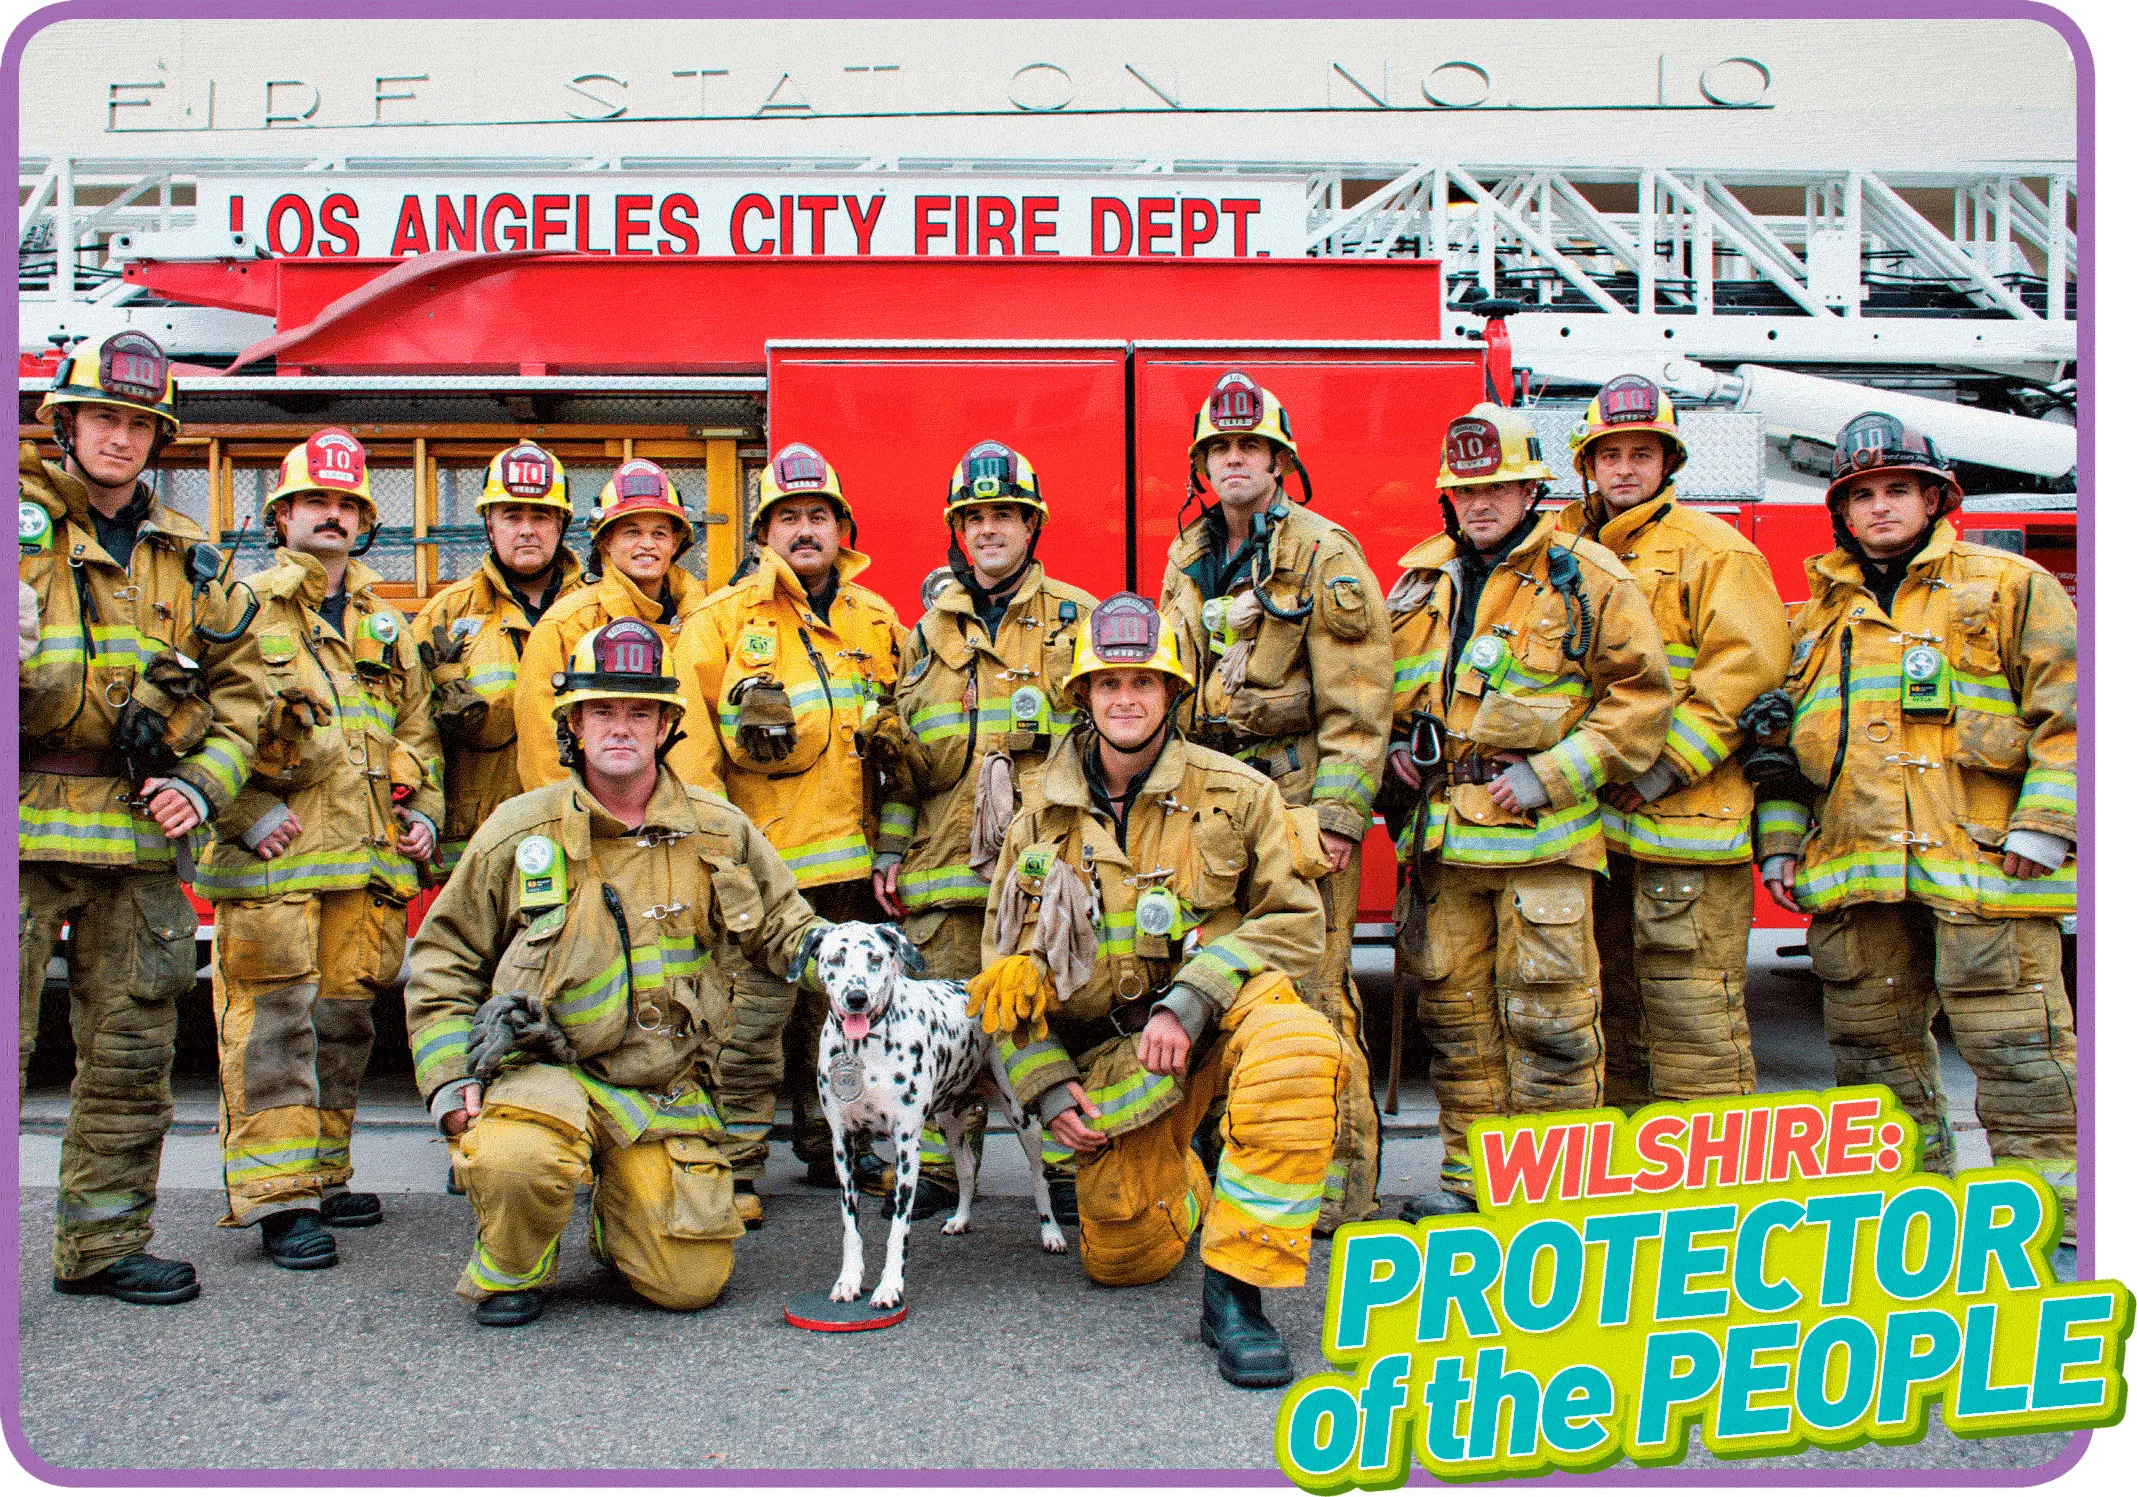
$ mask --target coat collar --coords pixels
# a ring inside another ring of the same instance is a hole
[[[525,604],[500,567],[494,552],[485,556],[474,575],[478,590],[486,588],[488,596],[481,610],[485,614],[507,606],[518,611],[520,627],[532,628],[527,622]],[[561,599],[580,585],[584,567],[574,552],[560,545],[561,575],[555,597]]]
[[[296,567],[302,575],[295,596],[309,608],[317,610],[329,594],[328,577],[322,564],[312,555],[283,547],[276,551],[276,563]],[[358,559],[351,557],[345,565],[344,589],[352,602],[380,582],[381,577]]]
[[[977,618],[977,612],[970,592],[961,581],[951,580],[938,595],[935,608],[946,614]],[[1007,607],[1014,608],[1027,603],[1038,595],[1044,584],[1043,565],[1034,558],[1029,564]]]
[[[1806,576],[1814,586],[1823,588],[1838,587],[1867,589],[1867,581],[1861,565],[1853,553],[1844,548],[1838,547],[1806,564]],[[1957,531],[1948,517],[1941,516],[1934,522],[1929,541],[1908,565],[1909,574],[1933,568],[1951,555],[1958,538]]]
[[[584,860],[589,854],[591,840],[596,834],[605,839],[617,838],[639,828],[627,827],[600,805],[586,785],[580,768],[570,770],[570,798],[558,828],[558,840],[569,858]],[[672,769],[663,763],[642,824],[645,829],[682,834],[694,833],[699,829],[698,815],[682,782]]]
[[[769,549],[760,553],[758,569],[736,586],[754,604],[770,603],[783,596],[801,613],[811,612],[806,589],[784,558]],[[837,577],[840,593],[870,564],[870,557],[843,546],[834,559],[834,572]]]
[[[1675,503],[1674,485],[1666,485],[1655,497],[1621,514],[1610,515],[1599,494],[1591,495],[1589,504],[1579,508],[1584,520],[1581,532],[1592,536],[1607,549],[1616,554],[1629,545],[1634,537],[1661,516],[1666,509]]]
[[[1048,801],[1095,811],[1081,758],[1090,740],[1080,731],[1065,738],[1049,758],[1042,779],[1042,787]],[[1162,797],[1176,791],[1182,782],[1187,756],[1186,742],[1175,729],[1143,785],[1144,794]],[[1087,730],[1095,737],[1096,729]]]

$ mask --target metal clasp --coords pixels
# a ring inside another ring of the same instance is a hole
[[[1925,757],[1897,754],[1884,756],[1884,763],[1916,768],[1920,772],[1925,772],[1929,769],[1940,767],[1939,762]]]
[[[1171,877],[1176,870],[1169,868],[1159,868],[1148,873],[1128,875],[1124,881],[1133,886],[1142,887],[1162,883]]]
[[[690,907],[686,901],[678,901],[667,904],[656,904],[642,912],[642,918],[658,923],[685,911]]]
[[[1035,669],[1027,668],[1013,668],[997,673],[997,680],[1013,681],[1036,679],[1040,673]]]
[[[1889,835],[1886,840],[1913,848],[1925,847],[1930,848],[1940,847],[1944,844],[1939,840],[1911,833],[1899,833]]]

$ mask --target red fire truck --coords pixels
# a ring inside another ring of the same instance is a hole
[[[857,507],[870,584],[914,620],[922,579],[944,559],[940,504],[958,455],[983,436],[1007,441],[1031,457],[1055,514],[1042,548],[1049,569],[1102,595],[1125,585],[1155,595],[1169,543],[1188,516],[1187,449],[1194,411],[1219,373],[1241,366],[1282,396],[1299,434],[1318,509],[1354,532],[1385,586],[1402,551],[1440,526],[1433,479],[1448,420],[1488,395],[1517,399],[1534,387],[1510,356],[1505,304],[1485,304],[1482,332],[1443,337],[1444,290],[1437,261],[1334,257],[1290,260],[641,257],[525,252],[430,254],[408,259],[134,260],[124,275],[172,303],[272,315],[276,331],[223,370],[180,371],[187,433],[164,457],[163,490],[254,560],[261,540],[246,529],[281,452],[327,421],[348,425],[371,447],[387,530],[371,560],[415,602],[472,565],[484,549],[472,505],[483,463],[505,442],[530,435],[561,455],[582,516],[610,467],[631,455],[661,460],[705,511],[707,543],[695,557],[715,584],[733,569],[763,452],[802,439],[827,453]],[[1768,554],[1785,600],[1804,598],[1803,562],[1832,544],[1822,504],[1764,501],[1754,452],[1751,482],[1691,499],[1725,515]],[[2036,557],[2076,589],[2076,509],[1970,505],[1961,524],[1978,537]],[[1370,837],[1361,935],[1385,935],[1395,886],[1392,845]],[[1715,410],[1744,401],[1743,377],[1713,379]],[[51,360],[24,358],[23,401],[32,402]],[[1883,398],[1932,406],[1918,397],[1863,389],[1860,410]],[[1800,924],[1768,904],[1762,923]]]

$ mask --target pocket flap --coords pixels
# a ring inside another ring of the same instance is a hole
[[[1515,894],[1515,905],[1522,918],[1531,924],[1545,926],[1567,925],[1578,922],[1587,910],[1587,896],[1577,888],[1522,889]]]
[[[763,922],[762,897],[756,883],[747,870],[731,860],[713,852],[701,850],[698,855],[708,872],[721,926],[726,934],[737,934],[755,929]]]
[[[1646,899],[1658,903],[1673,903],[1697,899],[1703,886],[1703,876],[1700,870],[1691,867],[1645,866],[1638,872],[1638,890]]]
[[[1316,882],[1332,871],[1322,848],[1319,815],[1312,805],[1285,808],[1285,814],[1292,841],[1292,850],[1297,873],[1308,882]]]

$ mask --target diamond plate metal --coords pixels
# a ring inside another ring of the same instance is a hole
[[[1691,456],[1675,480],[1678,493],[1686,499],[1721,501],[1754,501],[1765,497],[1765,433],[1763,417],[1756,413],[1694,410],[1679,412],[1679,423]],[[1553,499],[1579,499],[1581,492],[1580,478],[1573,470],[1569,439],[1585,410],[1585,403],[1579,406],[1544,406],[1524,410],[1541,439],[1545,464],[1559,475],[1546,492]]]

